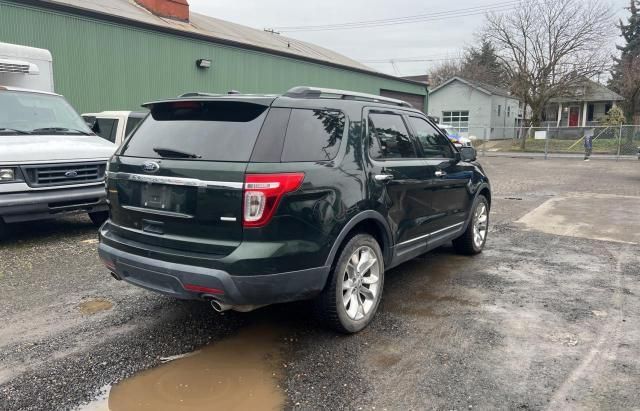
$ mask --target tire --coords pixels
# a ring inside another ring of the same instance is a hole
[[[369,234],[359,234],[352,237],[343,248],[336,262],[333,267],[324,290],[317,298],[314,309],[317,317],[326,325],[341,333],[354,333],[363,329],[371,322],[377,310],[382,296],[384,281],[384,262],[379,243]],[[357,267],[361,261],[369,261],[359,272]],[[343,290],[343,286],[350,287]],[[375,259],[372,263],[371,258]]]
[[[109,212],[107,211],[100,211],[98,212],[89,212],[88,215],[92,222],[96,227],[100,227],[109,217]]]
[[[486,242],[489,224],[489,205],[486,197],[482,195],[478,195],[474,203],[472,210],[472,216],[464,233],[453,241],[453,245],[456,252],[466,255],[474,255],[482,252]],[[484,221],[482,221],[484,215]]]

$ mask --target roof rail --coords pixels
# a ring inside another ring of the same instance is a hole
[[[404,101],[377,95],[355,92],[335,89],[301,86],[300,86],[289,89],[283,96],[294,98],[324,98],[348,100],[366,101],[413,108],[412,105]]]

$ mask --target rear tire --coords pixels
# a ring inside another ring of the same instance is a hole
[[[454,248],[458,253],[466,255],[474,255],[482,252],[487,238],[489,223],[489,206],[487,198],[482,195],[478,195],[474,203],[472,211],[471,219],[464,233],[459,237],[453,240],[453,244]]]
[[[107,211],[101,211],[99,212],[89,212],[88,215],[92,222],[96,227],[100,227],[109,217],[109,212]]]
[[[382,294],[384,282],[384,263],[380,246],[373,236],[366,234],[358,234],[351,238],[344,247],[332,269],[326,287],[315,302],[315,312],[317,317],[328,326],[342,333],[355,333],[366,327],[372,320],[378,308]]]

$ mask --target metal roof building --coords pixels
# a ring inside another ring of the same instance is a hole
[[[0,41],[51,50],[53,57],[55,86],[58,93],[64,94],[79,111],[93,111],[135,109],[145,101],[176,96],[188,91],[225,92],[233,89],[249,93],[281,93],[296,85],[307,85],[345,89],[402,98],[411,102],[415,107],[426,111],[427,89],[425,84],[380,73],[336,52],[308,43],[214,18],[190,11],[187,0],[0,0]]]

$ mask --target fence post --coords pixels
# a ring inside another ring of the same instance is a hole
[[[483,139],[484,141],[482,147],[482,156],[485,157],[486,155],[486,147],[488,140],[487,135],[487,131],[486,127],[483,127]]]
[[[548,123],[545,137],[545,144],[544,159],[547,160],[548,158],[548,143],[550,135],[550,128]]]
[[[619,161],[621,149],[622,130],[622,125],[621,123],[619,130],[619,135],[617,151],[616,161]]]

